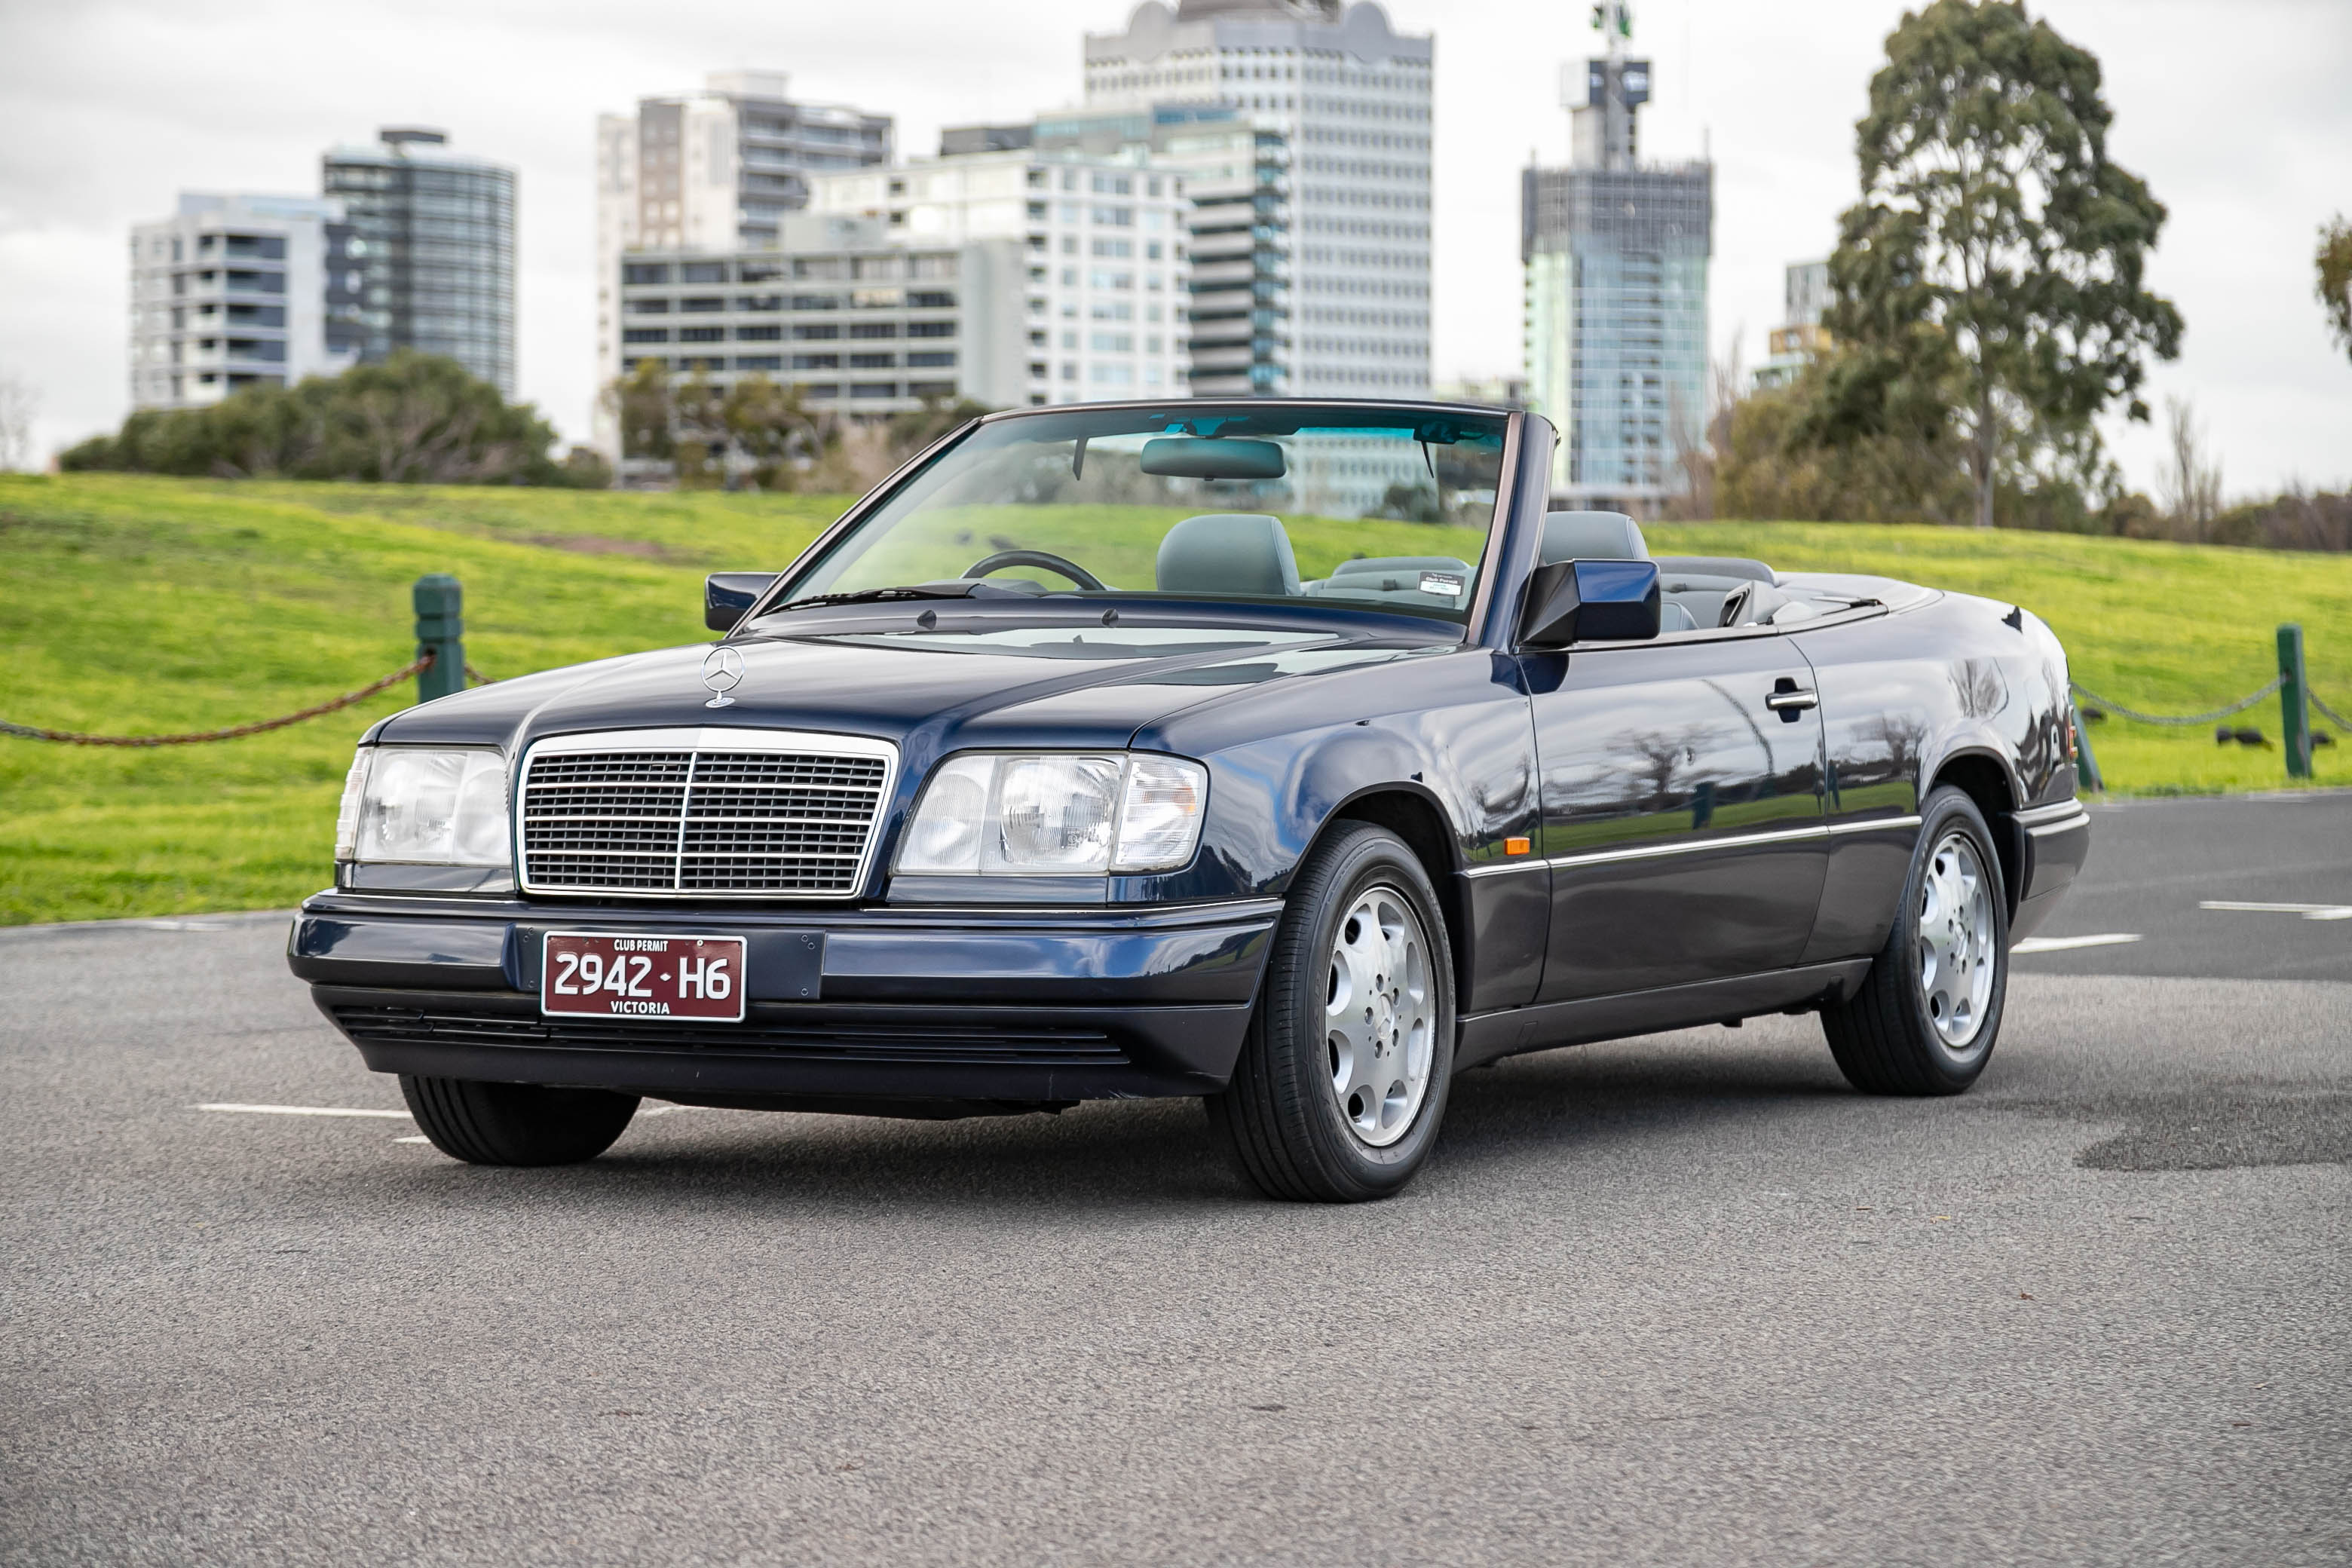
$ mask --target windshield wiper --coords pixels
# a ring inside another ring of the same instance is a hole
[[[951,579],[923,584],[877,588],[852,592],[809,595],[770,607],[763,615],[825,605],[967,598],[1020,597],[1028,598],[1040,596],[1036,590],[977,579]]]

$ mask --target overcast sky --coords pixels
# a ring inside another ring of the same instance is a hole
[[[593,395],[593,118],[647,94],[698,85],[706,69],[752,67],[789,71],[795,94],[895,114],[902,153],[932,153],[942,122],[1019,118],[1078,98],[1081,33],[1122,26],[1129,0],[910,0],[858,5],[723,0],[656,6],[623,0],[0,0],[0,364],[40,394],[39,452],[113,425],[124,414],[127,226],[169,214],[181,189],[317,193],[320,152],[394,122],[446,126],[457,147],[520,168],[520,387],[569,436],[584,437]],[[2112,155],[2147,178],[2172,214],[2148,276],[2187,317],[2182,359],[2155,372],[2152,393],[2192,396],[2210,426],[2231,493],[2352,484],[2352,361],[2328,344],[2312,281],[2316,226],[2352,202],[2352,5],[2344,0],[2047,0],[2034,9],[2102,58],[2116,121]],[[1644,114],[1644,154],[1673,159],[1709,150],[1718,164],[1710,331],[1719,351],[1737,341],[1752,366],[1780,310],[1782,266],[1825,254],[1855,184],[1851,131],[1901,5],[1895,0],[1637,0],[1634,51],[1655,60],[1655,101]],[[1591,51],[1586,5],[1563,0],[1391,0],[1399,28],[1436,33],[1434,369],[1439,376],[1513,372],[1518,363],[1517,171],[1531,151],[1559,162],[1567,145],[1558,68]],[[2137,429],[2116,439],[2132,482],[2153,483],[2158,439]]]

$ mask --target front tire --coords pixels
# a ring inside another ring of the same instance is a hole
[[[1854,996],[1823,1008],[1822,1024],[1833,1057],[1849,1083],[1864,1093],[1921,1096],[1958,1094],[1973,1085],[1990,1059],[2002,1021],[2009,957],[2008,904],[2000,862],[1983,816],[1965,792],[1948,785],[1932,792],[1923,808],[1921,831],[1892,933]]]
[[[1454,1062],[1454,990],[1450,949],[1435,892],[1415,855],[1397,836],[1370,824],[1345,823],[1313,850],[1296,879],[1271,952],[1261,997],[1229,1087],[1207,1101],[1208,1114],[1244,1177],[1269,1196],[1296,1201],[1359,1202],[1389,1196],[1402,1187],[1424,1163],[1437,1136]]]
[[[470,1163],[509,1166],[539,1166],[581,1163],[601,1154],[621,1135],[637,1110],[639,1097],[603,1090],[488,1082],[402,1074],[401,1089],[420,1131],[445,1154]]]

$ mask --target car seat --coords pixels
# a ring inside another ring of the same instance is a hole
[[[1278,518],[1261,514],[1203,514],[1185,519],[1172,527],[1160,542],[1155,563],[1155,584],[1160,592],[1290,596],[1300,594],[1300,579],[1292,546]]]

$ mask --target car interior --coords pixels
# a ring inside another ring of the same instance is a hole
[[[1187,518],[1168,531],[1158,550],[1154,584],[1160,592],[1276,596],[1306,595],[1450,610],[1465,608],[1475,570],[1467,561],[1445,556],[1361,557],[1340,563],[1328,577],[1302,581],[1289,538],[1279,519],[1266,514],[1215,513]],[[1624,513],[1559,510],[1545,517],[1538,564],[1572,560],[1656,560],[1662,595],[1661,637],[1744,626],[1779,625],[1819,615],[1817,607],[1783,591],[1772,568],[1760,562],[1736,557],[1652,557],[1638,524]]]

